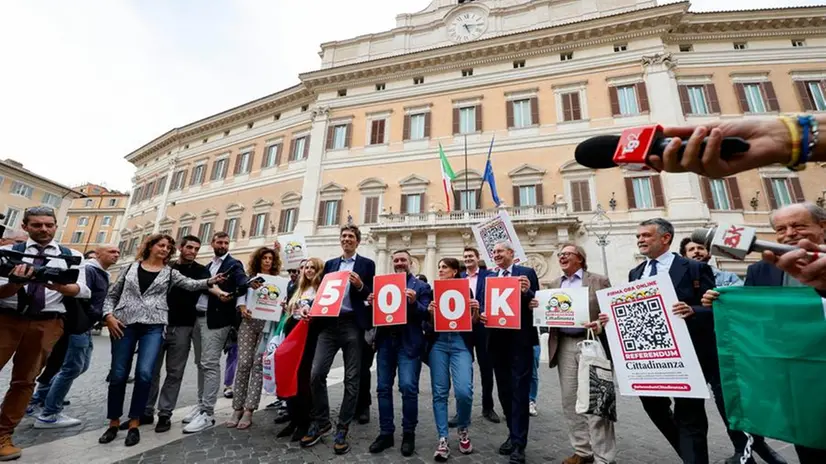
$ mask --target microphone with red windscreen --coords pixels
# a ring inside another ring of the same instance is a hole
[[[575,151],[575,159],[580,165],[594,169],[604,169],[616,167],[621,165],[633,170],[645,170],[650,169],[647,162],[650,155],[662,155],[672,138],[664,137],[662,133],[662,127],[658,125],[632,128],[624,130],[621,136],[611,135],[602,135],[589,138],[578,145]],[[749,143],[740,137],[724,137],[721,146],[721,158],[727,160],[739,153],[746,153],[750,148]],[[683,140],[678,156],[680,159],[688,141]],[[708,137],[701,144],[700,151],[704,152]]]

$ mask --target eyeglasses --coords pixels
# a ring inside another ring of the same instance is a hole
[[[287,271],[289,272],[287,273],[292,274],[297,274],[299,271],[296,269],[291,269]]]
[[[573,256],[578,256],[578,254],[577,253],[569,252],[561,252],[557,254],[560,258],[564,257],[567,258]]]

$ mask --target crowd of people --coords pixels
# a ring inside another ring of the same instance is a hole
[[[196,261],[202,244],[198,237],[187,235],[178,243],[169,235],[153,234],[143,242],[135,262],[122,269],[116,282],[110,282],[108,270],[120,258],[116,247],[102,247],[84,258],[75,283],[64,284],[32,281],[33,264],[70,269],[63,257],[80,258],[80,253],[55,243],[56,217],[51,207],[34,207],[24,212],[22,227],[26,235],[3,248],[34,255],[0,281],[0,369],[13,359],[10,385],[0,409],[0,462],[20,458],[21,450],[12,443],[12,433],[26,413],[35,417],[35,428],[64,428],[81,422],[62,413],[72,382],[89,367],[92,345],[90,329],[101,320],[111,336],[111,363],[107,396],[108,427],[98,442],[111,443],[123,429],[126,447],[140,443],[139,426],[157,422],[155,432],[169,431],[190,352],[194,348],[198,402],[182,420],[184,433],[195,433],[215,426],[214,409],[222,386],[220,357],[227,352],[232,372],[224,372],[224,396],[231,397],[233,411],[225,427],[248,430],[262,397],[262,354],[278,323],[255,319],[247,305],[257,275],[279,275],[283,269],[278,245],[256,249],[246,267],[229,253],[229,235],[218,231],[209,244],[215,256],[204,266]],[[533,269],[515,264],[511,243],[497,242],[492,256],[497,271],[484,269],[477,249],[466,247],[461,258],[444,256],[438,263],[438,279],[465,279],[472,297],[473,331],[460,333],[436,332],[433,313],[438,309],[426,278],[411,274],[411,255],[406,249],[392,252],[393,271],[406,275],[407,324],[374,329],[372,319],[374,261],[357,253],[362,238],[358,226],[347,224],[340,228],[341,255],[326,262],[310,257],[292,271],[282,322],[288,334],[304,319],[311,323],[297,375],[297,395],[286,399],[286,412],[276,420],[287,424],[276,436],[289,439],[308,449],[332,432],[335,455],[350,452],[349,433],[352,422],[369,423],[372,394],[370,372],[375,357],[379,434],[368,449],[379,454],[395,446],[394,389],[397,374],[402,403],[401,455],[410,457],[415,451],[421,364],[429,365],[435,430],[433,459],[445,463],[452,453],[450,428],[456,428],[456,448],[460,454],[472,454],[471,428],[474,359],[481,374],[483,418],[495,423],[501,420],[494,408],[493,387],[495,383],[508,433],[498,451],[515,464],[526,462],[530,417],[537,414],[536,403],[539,334],[528,309],[536,307],[539,282]],[[646,259],[628,273],[628,282],[668,274],[680,301],[671,310],[685,320],[704,375],[711,388],[722,422],[728,426],[720,379],[712,307],[717,288],[731,285],[792,287],[809,286],[824,292],[823,258],[812,258],[799,251],[779,257],[766,253],[763,261],[750,265],[744,282],[737,276],[709,265],[710,255],[704,245],[685,239],[673,254],[674,226],[665,219],[655,218],[638,224],[637,250]],[[558,369],[563,412],[573,453],[563,464],[616,462],[616,423],[605,418],[576,412],[580,344],[591,330],[610,352],[603,329],[609,316],[600,314],[595,292],[611,286],[608,278],[589,271],[585,250],[576,244],[562,244],[556,254],[562,274],[550,284],[555,288],[588,287],[592,320],[583,328],[548,329],[549,367]],[[644,410],[683,463],[709,463],[706,410],[703,399],[640,397]],[[720,134],[753,135],[756,129],[728,123],[713,127],[706,153],[700,153],[697,139],[709,130],[673,130],[672,135],[692,136],[682,162],[676,156],[676,144],[651,163],[664,170],[727,173],[737,162],[719,160]],[[826,252],[826,210],[808,202],[779,208],[770,218],[779,243]],[[520,284],[521,330],[486,328],[485,299],[487,277],[518,277]],[[324,275],[339,271],[350,272],[338,318],[310,318],[310,309]],[[339,350],[344,360],[344,394],[335,426],[332,422],[326,380]],[[751,451],[770,464],[787,462],[762,437],[752,436]],[[795,445],[801,464],[826,463],[826,450]],[[726,462],[741,462],[747,447],[747,434],[728,429],[735,454]],[[133,364],[135,385],[124,421],[124,402]],[[448,396],[452,386],[456,400],[456,414],[449,419]],[[765,142],[777,152],[777,140],[753,136],[753,147]]]

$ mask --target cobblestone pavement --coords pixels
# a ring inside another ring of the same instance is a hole
[[[343,457],[335,456],[332,450],[332,436],[327,436],[318,446],[304,450],[286,439],[278,440],[274,437],[280,427],[273,424],[274,412],[262,411],[255,414],[255,426],[246,431],[232,430],[219,426],[121,462],[138,464],[171,463],[293,463],[297,464],[329,462],[376,463],[400,462],[415,463],[432,462],[432,453],[436,444],[436,433],[432,414],[429,370],[424,366],[420,384],[419,425],[417,431],[416,456],[404,459],[399,452],[400,438],[396,437],[396,448],[379,455],[371,455],[368,451],[369,445],[378,433],[377,409],[374,401],[372,419],[369,425],[353,425],[351,429],[351,452]],[[559,463],[572,453],[568,440],[560,403],[557,372],[542,365],[540,376],[539,416],[530,420],[530,442],[527,451],[528,463]],[[645,414],[636,398],[619,398],[618,445],[617,463],[678,463],[676,456]],[[451,431],[452,463],[499,463],[508,461],[497,453],[498,447],[506,437],[507,430],[504,424],[491,424],[481,417],[481,390],[477,374],[474,390],[474,411],[471,433],[475,453],[466,457],[458,453],[455,431]],[[707,401],[707,407],[710,424],[709,445],[712,462],[721,463],[731,454],[732,449],[712,401]],[[791,463],[798,463],[792,447],[784,443],[772,442]],[[331,404],[333,408],[339,406],[343,390],[340,384],[330,388]],[[396,427],[400,428],[400,398],[396,393]]]

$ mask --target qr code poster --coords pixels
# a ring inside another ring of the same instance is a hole
[[[477,245],[484,260],[490,270],[496,270],[496,265],[493,259],[493,250],[496,243],[502,241],[509,241],[514,251],[514,264],[521,264],[526,262],[527,257],[515,232],[510,218],[508,214],[505,210],[501,210],[497,216],[473,226],[472,229],[477,242]]]
[[[597,292],[601,312],[609,315],[609,321],[605,328],[621,394],[625,396],[657,396],[666,397],[709,398],[709,392],[690,337],[685,321],[673,314],[672,307],[678,301],[670,278],[665,275],[653,279],[641,280]]]
[[[565,327],[569,328],[582,327],[589,322],[590,315],[589,310],[589,290],[588,287],[566,288],[539,290],[534,297],[538,300],[539,306],[533,310],[534,327]]]

